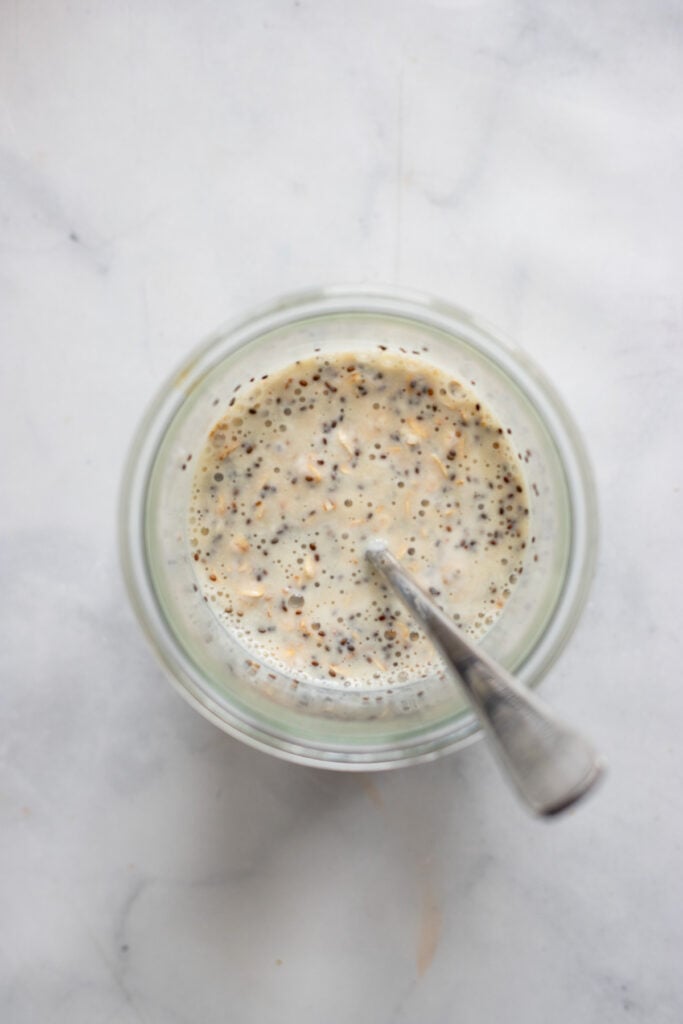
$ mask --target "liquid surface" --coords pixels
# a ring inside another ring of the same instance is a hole
[[[369,540],[381,537],[449,614],[473,639],[483,636],[501,612],[523,568],[529,506],[520,462],[507,432],[467,384],[420,360],[379,351],[375,354],[318,355],[237,388],[197,457],[188,533],[199,588],[228,630],[237,635],[252,654],[292,676],[318,679],[341,686],[385,685],[430,676],[439,669],[431,644],[364,559]]]

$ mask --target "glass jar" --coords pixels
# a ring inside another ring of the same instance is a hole
[[[586,456],[576,428],[558,396],[529,359],[467,313],[440,301],[400,290],[331,288],[284,298],[236,324],[221,329],[196,350],[156,397],[134,439],[124,478],[120,518],[121,549],[127,587],[138,618],[178,689],[194,707],[225,731],[258,748],[296,762],[337,769],[380,769],[428,760],[451,751],[479,735],[480,729],[457,686],[445,673],[387,688],[379,684],[361,689],[343,689],[332,680],[314,682],[288,677],[275,667],[259,661],[224,628],[198,590],[187,535],[187,516],[193,472],[187,455],[200,450],[222,410],[216,401],[256,373],[271,372],[313,352],[375,351],[380,343],[390,351],[416,352],[427,361],[468,382],[511,433],[523,462],[529,492],[531,537],[524,572],[499,618],[481,642],[483,647],[528,686],[538,685],[573,632],[587,595],[595,558],[597,520],[594,490]]]

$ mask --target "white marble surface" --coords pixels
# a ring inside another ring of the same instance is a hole
[[[678,1024],[683,1018],[683,756],[680,652],[682,509],[683,17],[679,0],[542,3],[531,0],[367,0],[363,3],[257,0],[152,0],[148,3],[9,0],[0,6],[0,298],[2,454],[2,595],[0,845],[0,1020],[5,1024],[249,1024],[576,1023]],[[194,713],[166,684],[128,609],[118,571],[114,510],[121,464],[133,426],[158,383],[207,330],[275,294],[317,282],[394,282],[434,292],[476,310],[518,339],[554,380],[582,425],[594,461],[603,519],[601,557],[589,612],[544,689],[557,708],[586,725],[612,764],[608,781],[591,802],[552,824],[531,821],[509,795],[481,745],[430,766],[370,778],[334,775],[283,764],[225,737]]]

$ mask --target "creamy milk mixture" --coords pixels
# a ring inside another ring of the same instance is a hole
[[[363,554],[369,540],[381,537],[469,636],[480,638],[498,617],[522,569],[527,535],[528,502],[520,459],[511,446],[509,434],[465,383],[420,360],[379,351],[375,354],[321,354],[253,379],[231,396],[197,460],[188,527],[198,586],[224,624],[254,655],[291,675],[354,686],[428,677],[438,666],[430,644],[402,606],[370,568]]]

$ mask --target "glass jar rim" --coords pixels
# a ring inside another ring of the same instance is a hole
[[[333,747],[284,736],[242,712],[230,713],[210,695],[167,621],[156,597],[144,542],[147,495],[152,468],[160,446],[176,414],[214,366],[230,353],[271,330],[316,317],[359,313],[400,318],[454,334],[465,327],[471,332],[467,342],[494,362],[528,399],[553,441],[566,481],[569,504],[570,540],[566,575],[552,616],[522,667],[521,676],[526,684],[535,687],[558,658],[573,633],[587,599],[595,565],[597,545],[597,503],[590,464],[580,435],[559,394],[526,354],[480,318],[448,302],[414,291],[397,287],[336,285],[284,295],[215,330],[204,342],[197,346],[161,387],[148,408],[133,439],[122,482],[119,513],[119,539],[124,578],[136,616],[177,690],[201,713],[225,731],[255,747],[297,763],[346,770],[377,770],[430,760],[458,748],[482,734],[474,715],[460,722],[457,730],[450,725],[431,728],[427,734],[409,742],[379,744],[364,749]]]

